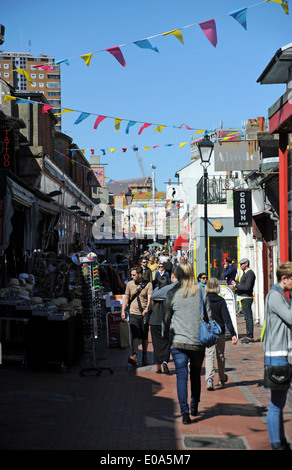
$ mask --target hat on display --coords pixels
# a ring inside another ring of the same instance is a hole
[[[16,288],[20,288],[20,283],[18,279],[16,278],[10,278],[8,282],[8,286],[11,287]]]
[[[239,262],[240,265],[245,263],[249,263],[249,260],[246,258],[242,258]]]

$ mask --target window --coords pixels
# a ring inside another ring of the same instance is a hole
[[[224,262],[227,257],[237,259],[237,237],[210,237],[209,241],[210,243],[210,263],[211,267],[210,272],[210,277],[214,277],[220,280],[224,280],[224,274],[223,276],[224,268]]]
[[[34,79],[36,78],[36,74],[31,74],[31,78],[35,78]]]
[[[43,88],[44,87],[44,83],[42,82],[40,82],[39,85],[40,88]]]
[[[44,79],[44,74],[39,74],[39,79]]]
[[[9,64],[4,64],[4,69],[9,69]]]
[[[48,82],[47,84],[47,88],[60,88],[60,82]]]
[[[36,82],[32,82],[31,85],[32,87],[36,87]]]
[[[10,74],[6,72],[5,74],[4,72],[4,77],[7,78],[9,78]]]

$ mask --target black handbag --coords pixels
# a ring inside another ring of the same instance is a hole
[[[289,362],[287,364],[281,365],[274,365],[264,364],[264,388],[276,389],[281,390],[286,390],[289,388],[292,374],[292,368]],[[268,327],[268,323],[269,317],[266,320],[266,328]]]
[[[291,378],[291,367],[289,363],[281,366],[279,365],[265,365],[264,370],[264,387],[266,388],[284,390],[288,389],[290,384]]]

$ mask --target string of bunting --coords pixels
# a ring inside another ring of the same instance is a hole
[[[70,65],[70,60],[77,58],[82,58],[87,66],[91,65],[92,55],[103,52],[109,52],[124,68],[126,65],[126,61],[120,48],[133,44],[141,49],[151,50],[157,53],[160,53],[157,47],[152,45],[150,41],[151,40],[161,36],[163,37],[172,35],[178,39],[182,45],[184,42],[182,31],[192,27],[199,26],[204,34],[211,44],[215,47],[217,46],[217,35],[216,20],[225,16],[229,16],[233,18],[247,31],[247,11],[251,8],[269,2],[274,2],[280,4],[286,14],[289,15],[288,0],[265,0],[258,3],[226,13],[212,19],[199,23],[195,23],[169,31],[161,33],[139,40],[134,41],[116,46],[103,49],[84,54],[63,59],[56,61],[56,65],[63,64]],[[47,71],[53,70],[53,65],[47,64],[34,65],[35,68],[41,68]],[[27,73],[24,69],[16,69],[14,70],[25,75],[28,80]]]
[[[143,130],[151,126],[156,126],[154,133],[159,132],[161,133],[164,128],[184,129],[193,131],[197,134],[204,132],[204,130],[188,126],[188,125],[184,123],[179,126],[175,125],[163,125],[151,122],[152,123],[146,123],[143,121],[135,121],[132,119],[124,119],[101,115],[94,113],[90,113],[61,107],[62,111],[54,114],[56,116],[66,113],[72,113],[74,112],[81,113],[77,119],[75,120],[74,125],[78,125],[83,121],[90,116],[97,116],[94,123],[94,131],[96,131],[99,124],[107,118],[110,119],[114,119],[115,123],[115,131],[119,131],[122,120],[128,122],[125,132],[128,135],[130,128],[137,124],[142,124],[138,132],[138,136],[142,134]],[[17,102],[17,104],[21,104],[25,103],[36,104],[42,106],[42,113],[48,113],[49,110],[53,110],[55,108],[60,109],[60,107],[54,106],[47,104],[42,103],[5,94],[4,98],[4,102],[13,101]]]

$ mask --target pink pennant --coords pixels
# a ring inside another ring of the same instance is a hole
[[[49,109],[52,109],[53,107],[54,106],[47,105],[43,105],[42,109],[42,113],[47,113]]]
[[[122,151],[125,153],[127,150],[127,148],[122,148]]]
[[[123,67],[124,65],[125,67],[126,63],[124,59],[123,55],[119,47],[117,45],[116,47],[112,47],[105,50],[107,51],[113,55]]]
[[[96,132],[96,130],[98,126],[106,117],[107,116],[103,116],[102,115],[98,116],[94,124],[94,129]]]
[[[138,135],[140,135],[144,129],[152,125],[151,123],[145,123],[140,129],[138,133]]]
[[[152,149],[160,147],[160,145],[156,145],[152,147],[154,148]]]
[[[194,130],[194,129],[189,127],[188,125],[184,124],[183,123],[180,127],[181,129],[184,125],[185,126],[187,130]]]
[[[49,72],[53,70],[53,66],[48,66],[43,64],[41,65],[36,65],[32,67],[35,68],[41,68],[46,71]]]
[[[217,43],[217,38],[216,25],[214,19],[212,19],[205,22],[199,24],[199,25],[209,41],[210,41],[213,46],[216,47]]]

